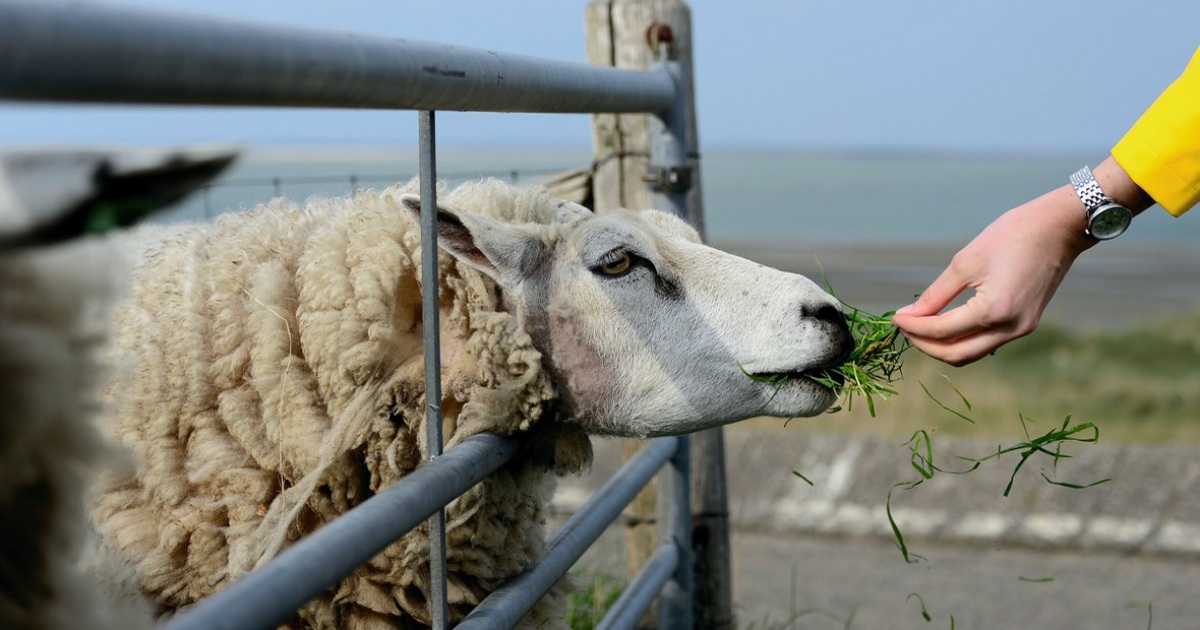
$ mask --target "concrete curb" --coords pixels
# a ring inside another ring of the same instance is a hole
[[[937,474],[910,491],[892,486],[921,478],[910,462],[911,452],[902,440],[869,436],[807,433],[799,429],[732,429],[725,431],[731,517],[736,527],[796,534],[893,537],[885,507],[888,494],[892,490],[891,513],[906,539],[945,542],[1200,556],[1200,496],[1195,488],[1200,477],[1200,450],[1183,447],[1092,444],[1073,444],[1062,452],[1072,456],[1054,469],[1050,457],[1034,455],[1017,475],[1009,498],[1002,494],[1019,459],[1015,454],[987,462],[968,475]],[[562,480],[554,501],[557,509],[572,512],[620,465],[619,444],[613,440],[594,440],[596,462],[590,475]],[[997,442],[957,440],[942,436],[935,439],[935,463],[950,470],[970,467],[954,456],[980,457],[996,451]],[[1083,484],[1110,477],[1107,483],[1083,490],[1054,486],[1042,478],[1042,473],[1058,481]],[[813,482],[811,486],[791,472],[797,471]]]

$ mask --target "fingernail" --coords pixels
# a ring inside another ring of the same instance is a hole
[[[913,309],[914,304],[910,304],[899,308],[896,312],[896,314],[906,314]]]

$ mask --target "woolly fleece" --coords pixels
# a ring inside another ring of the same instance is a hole
[[[124,464],[117,450],[106,444],[90,422],[99,410],[94,388],[101,376],[94,354],[104,342],[108,310],[123,284],[123,258],[103,242],[89,240],[51,247],[9,251],[0,257],[0,532],[0,627],[9,630],[96,630],[116,628],[136,630],[153,628],[152,608],[127,584],[88,581],[78,565],[99,560],[88,555],[88,532],[84,508],[86,481],[104,469]]]
[[[141,587],[167,615],[235,581],[285,547],[413,471],[429,458],[425,441],[419,231],[400,205],[401,194],[418,192],[414,183],[346,198],[307,201],[302,207],[280,199],[246,212],[226,215],[208,224],[174,228],[148,249],[134,272],[129,296],[116,310],[107,435],[135,453],[137,475],[108,475],[95,499],[91,517],[107,546],[133,565]],[[478,432],[531,433],[531,448],[447,507],[450,619],[458,621],[502,581],[526,569],[544,553],[544,521],[557,474],[580,471],[591,463],[589,439],[554,418],[556,395],[537,350],[513,316],[501,310],[498,290],[489,278],[439,252],[445,431],[447,449]],[[428,534],[424,525],[392,545],[330,591],[303,607],[286,628],[410,628],[429,624]],[[553,222],[552,204],[545,191],[486,180],[439,193],[440,203],[511,221]],[[562,584],[527,617],[525,627],[562,627]]]

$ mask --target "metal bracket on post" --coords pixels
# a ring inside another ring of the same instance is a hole
[[[686,193],[692,186],[692,170],[690,166],[649,166],[645,180],[658,192],[669,194]]]
[[[687,125],[682,63],[677,61],[666,61],[656,65],[656,69],[667,73],[676,84],[676,96],[672,109],[650,116],[650,158],[646,180],[651,185],[653,206],[657,209],[671,212],[684,219],[688,219],[686,196],[692,185],[692,171],[687,150],[686,135]]]

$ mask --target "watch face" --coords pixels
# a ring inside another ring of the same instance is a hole
[[[1132,219],[1132,214],[1130,210],[1117,204],[1108,204],[1100,207],[1092,215],[1089,222],[1088,233],[1096,239],[1103,240],[1114,238],[1124,232],[1130,224]]]

